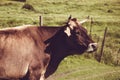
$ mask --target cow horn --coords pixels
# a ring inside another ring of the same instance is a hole
[[[90,19],[89,15],[87,18],[79,22],[81,24],[82,24],[86,22]]]

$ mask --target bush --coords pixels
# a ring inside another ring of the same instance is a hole
[[[22,8],[25,9],[35,11],[35,10],[32,5],[25,3],[27,4],[24,4]]]

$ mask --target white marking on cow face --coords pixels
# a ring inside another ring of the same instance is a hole
[[[97,48],[97,43],[90,43],[88,46],[87,52],[92,52],[96,50]]]
[[[77,26],[75,22],[71,20],[70,20],[68,24],[69,24],[69,27],[73,30],[75,26]]]
[[[73,30],[75,28],[73,27],[77,27],[76,23],[74,21],[70,20],[68,23],[69,27],[68,25],[65,31],[64,31],[69,37],[71,34],[70,30]]]
[[[68,26],[64,32],[68,35],[68,38],[71,34],[70,29]]]

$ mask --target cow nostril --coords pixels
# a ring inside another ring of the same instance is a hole
[[[97,43],[94,43],[91,45],[94,50],[97,50]]]
[[[97,47],[95,45],[91,45],[93,48],[94,49]]]

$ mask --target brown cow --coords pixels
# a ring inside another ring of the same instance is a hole
[[[30,26],[17,27],[13,28],[5,29],[0,30],[0,80],[6,79],[10,80],[14,79],[27,80],[44,80],[44,76],[46,78],[55,72],[60,62],[67,56],[72,55],[75,53],[81,54],[86,51],[91,52],[95,51],[97,48],[97,44],[93,42],[93,40],[87,35],[87,31],[81,25],[77,20],[78,19],[73,18],[72,20],[70,17],[66,25],[64,26],[55,27],[51,27],[43,26],[44,27]]]
[[[38,27],[23,27],[25,28],[18,27],[20,28],[16,28],[6,29],[0,30],[0,78],[8,78],[6,79],[18,78],[23,77],[28,71],[29,75],[29,80],[39,80],[40,77],[41,75],[41,79],[40,80],[43,80],[42,78],[44,77],[45,70],[48,64],[49,60],[49,55],[44,53],[45,46],[41,37],[42,33],[39,29]]]

